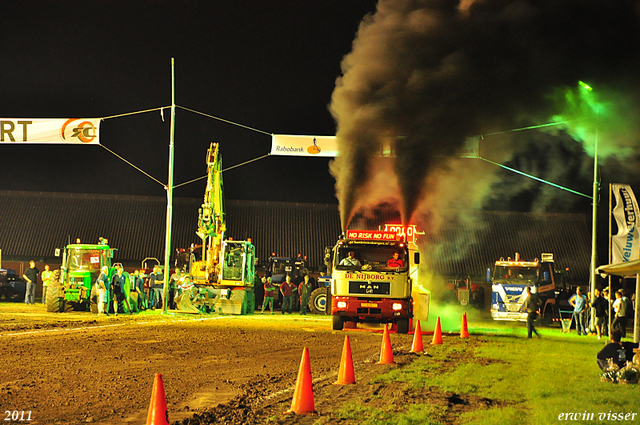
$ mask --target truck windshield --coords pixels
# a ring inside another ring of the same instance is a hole
[[[382,246],[378,245],[356,244],[350,244],[339,248],[336,256],[334,265],[337,270],[361,270],[384,271],[388,272],[397,271],[407,271],[406,249],[393,245],[388,245]]]
[[[69,271],[81,270],[82,271],[91,271],[100,270],[102,265],[106,264],[106,250],[90,249],[82,249],[77,248],[73,249],[70,249],[68,254],[67,265]]]
[[[494,274],[494,279],[521,280],[526,280],[532,282],[536,282],[538,278],[538,267],[529,267],[507,266],[496,266]]]

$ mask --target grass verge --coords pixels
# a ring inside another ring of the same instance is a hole
[[[442,345],[426,345],[426,353],[403,367],[397,367],[375,378],[371,383],[395,387],[396,391],[381,400],[363,397],[358,401],[343,406],[337,416],[347,422],[352,419],[364,424],[508,424],[550,424],[569,420],[586,424],[617,422],[633,423],[640,420],[640,386],[605,383],[600,381],[600,371],[596,363],[596,353],[604,346],[604,340],[561,333],[555,329],[543,329],[543,339],[527,339],[523,329],[513,326],[497,327],[493,329],[483,329],[484,335],[473,334],[470,341],[448,336]]]

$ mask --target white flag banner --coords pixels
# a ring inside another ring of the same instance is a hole
[[[629,185],[617,184],[612,184],[612,190],[616,203],[612,212],[618,227],[618,233],[612,236],[612,264],[614,264],[636,260],[640,259],[640,232],[637,225],[638,215],[640,212],[634,193]]]
[[[21,143],[38,144],[99,144],[99,129],[101,118],[57,119],[16,119],[0,118],[0,143],[8,143],[17,144]]]
[[[338,156],[337,142],[335,136],[314,136],[292,135],[274,135],[272,137],[272,142],[271,155],[275,155],[317,157],[333,157]]]

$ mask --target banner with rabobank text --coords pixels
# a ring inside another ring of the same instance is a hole
[[[40,119],[36,118],[32,119],[18,118],[0,118],[0,143],[8,143],[17,144],[21,143],[40,144],[99,144],[99,132],[100,118],[58,119]]]
[[[272,137],[272,142],[271,155],[276,155],[318,157],[333,157],[338,156],[337,142],[335,136],[314,136],[292,135],[274,135]]]
[[[615,198],[615,206],[612,212],[617,224],[618,232],[616,235],[612,235],[612,264],[626,262],[640,259],[640,232],[638,229],[639,208],[634,193],[629,185],[619,184],[611,184],[612,192]]]

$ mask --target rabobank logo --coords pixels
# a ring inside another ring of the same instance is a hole
[[[301,147],[294,147],[288,146],[290,147],[283,146],[279,146],[279,145],[275,147],[275,151],[277,152],[290,153],[297,153],[295,152],[303,153],[304,149]]]
[[[315,155],[320,153],[321,152],[321,148],[317,145],[317,138],[314,137],[313,141],[313,145],[312,145],[307,148],[307,152],[310,154]]]
[[[74,138],[84,143],[91,143],[97,136],[97,129],[91,121],[82,121],[79,119],[69,119],[61,126],[61,136],[64,141],[75,142],[72,138]],[[82,122],[75,123],[75,122],[80,121]]]

